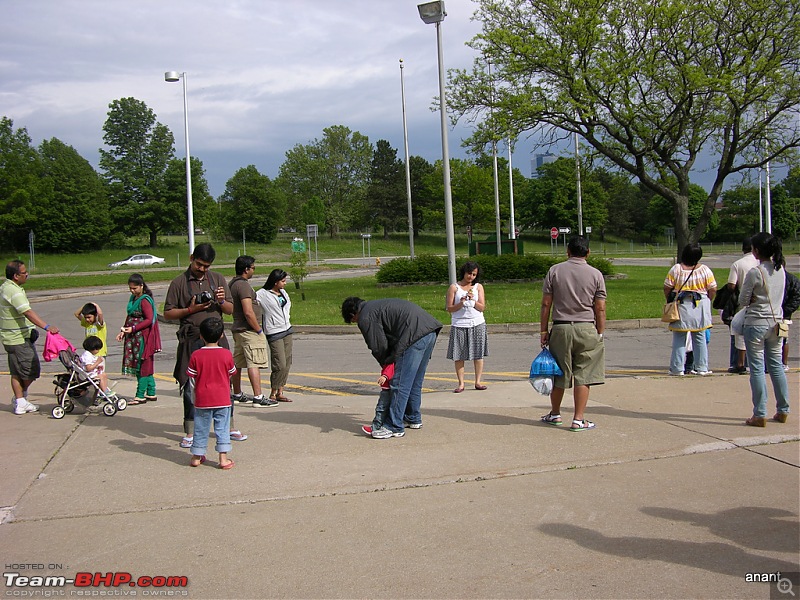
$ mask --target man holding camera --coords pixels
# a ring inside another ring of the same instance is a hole
[[[180,386],[184,405],[184,437],[180,443],[181,447],[188,448],[192,446],[194,429],[194,410],[192,385],[186,370],[192,353],[204,345],[199,333],[199,325],[207,318],[213,316],[232,315],[233,307],[231,293],[223,276],[210,270],[216,254],[213,245],[206,243],[201,243],[194,248],[187,271],[175,278],[169,285],[164,306],[164,317],[169,320],[180,320],[180,325],[177,333],[178,344],[175,368],[173,374]],[[231,414],[231,440],[244,441],[248,437],[234,428],[233,414]],[[231,348],[224,333],[218,344],[227,349]]]

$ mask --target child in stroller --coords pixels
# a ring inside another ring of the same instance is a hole
[[[60,419],[73,411],[76,401],[87,409],[97,405],[106,416],[113,416],[119,410],[124,410],[127,406],[127,401],[113,393],[109,388],[104,368],[104,359],[98,355],[103,342],[95,336],[91,336],[84,341],[85,353],[80,357],[70,350],[63,350],[58,353],[59,358],[69,372],[56,375],[54,381],[56,398],[58,402],[51,413],[54,418]]]

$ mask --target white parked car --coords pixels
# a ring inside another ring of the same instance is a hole
[[[109,268],[117,268],[125,266],[137,267],[144,266],[150,266],[164,263],[166,259],[149,254],[136,254],[128,257],[123,260],[108,264]]]

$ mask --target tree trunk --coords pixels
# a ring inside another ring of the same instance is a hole
[[[149,235],[149,246],[153,249],[157,247],[157,231],[153,230],[150,230]]]

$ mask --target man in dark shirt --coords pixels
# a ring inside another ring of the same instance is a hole
[[[418,429],[422,427],[421,409],[421,392],[426,370],[442,324],[428,313],[415,304],[401,299],[385,299],[365,301],[357,297],[349,297],[342,303],[342,315],[346,323],[356,323],[373,355],[382,367],[394,363],[395,368],[391,386],[392,394],[388,416],[382,428],[372,432],[372,438],[403,437],[405,428]]]
[[[223,314],[232,315],[233,307],[230,291],[224,277],[210,270],[216,254],[212,244],[202,243],[196,246],[190,258],[189,268],[170,283],[164,305],[164,317],[169,320],[180,320],[176,363],[173,375],[180,386],[184,405],[184,428],[185,436],[181,442],[181,447],[190,448],[193,440],[194,419],[193,390],[186,372],[191,354],[204,345],[199,332],[199,326],[206,318],[216,315],[221,318]],[[231,417],[231,439],[242,441],[248,437],[234,428],[232,412]],[[227,338],[223,333],[218,345],[229,349]]]

